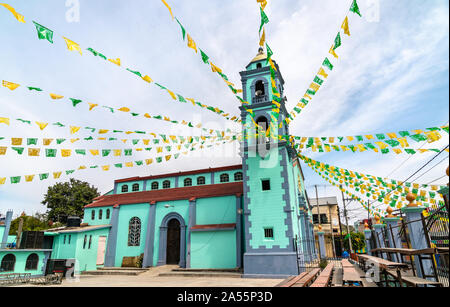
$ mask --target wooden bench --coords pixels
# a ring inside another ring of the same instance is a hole
[[[351,286],[349,287],[358,286],[362,286],[362,280],[360,275],[356,270],[354,265],[350,263],[347,259],[343,259],[345,260],[342,260],[343,274],[343,279],[342,277],[343,285],[346,286]]]
[[[388,279],[388,275],[394,278],[394,282],[398,282],[401,287],[403,283],[409,286],[415,287],[420,286],[436,286],[440,287],[443,285],[439,282],[430,280],[416,277],[414,272],[407,263],[398,263],[389,261],[385,259],[367,255],[360,255],[360,260],[362,261],[364,269],[366,268],[366,262],[370,262],[379,268],[380,272],[384,274],[385,279],[379,282],[384,282],[385,286],[389,286],[390,283]],[[391,249],[396,251],[394,252],[400,251],[400,249]]]
[[[334,269],[332,281],[332,287],[342,287],[343,285],[343,268],[335,266]]]
[[[328,287],[329,284],[333,273],[334,264],[331,263],[326,266],[326,267],[320,274],[313,283],[312,283],[310,287]]]
[[[280,283],[280,284],[276,285],[276,287],[306,287],[310,285],[314,280],[320,272],[320,269],[316,268],[318,269],[314,269],[309,272],[303,272],[297,276],[293,276],[288,278]]]

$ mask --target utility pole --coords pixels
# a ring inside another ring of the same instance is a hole
[[[342,237],[343,233],[342,235],[342,227],[340,215],[340,211],[339,206],[337,206],[338,214],[339,225],[340,235],[340,240],[341,252],[341,256],[342,254],[344,249]]]
[[[318,220],[318,224],[320,229],[321,224],[320,219],[320,209],[318,196],[317,185],[315,185],[316,202],[317,206]],[[318,242],[319,256],[320,261],[321,259],[321,253],[320,246],[320,242]]]
[[[332,243],[333,253],[332,253],[334,258],[336,257],[335,244],[334,240],[333,225],[333,218],[331,214],[331,207],[332,206],[328,205],[330,220],[330,228],[332,240]]]
[[[342,191],[343,190],[341,190],[343,202],[344,210],[344,215],[346,220],[347,230],[348,239],[350,251],[350,254],[354,252],[353,251],[351,240],[351,236],[348,222],[348,218],[347,213],[345,200],[344,195]],[[342,189],[342,186],[341,187]]]

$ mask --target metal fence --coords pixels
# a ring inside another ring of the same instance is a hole
[[[413,275],[417,276],[418,272],[422,272],[422,277],[428,279],[438,281],[444,286],[449,286],[449,227],[448,208],[442,203],[439,204],[426,209],[419,220],[406,222],[404,215],[400,209],[396,212],[398,217],[400,217],[400,222],[395,226],[390,225],[383,228],[381,232],[376,232],[372,229],[369,241],[372,249],[388,248],[405,249],[409,249],[409,251],[404,253],[390,253],[378,251],[373,255],[394,262],[408,263],[412,270]],[[408,225],[408,223],[421,222],[423,227],[427,243],[427,248],[431,250],[426,253],[420,254],[415,253],[412,248]],[[428,261],[432,270],[432,274],[425,274],[424,265]],[[397,232],[402,246],[396,246],[396,240],[389,238],[394,238],[394,232]]]

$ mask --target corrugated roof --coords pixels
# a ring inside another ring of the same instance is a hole
[[[194,198],[203,198],[224,196],[242,194],[243,192],[243,182],[237,182],[233,183],[229,183],[197,186],[157,190],[111,195],[106,195],[99,197],[92,203],[84,207],[86,208],[101,207],[110,206],[143,203],[147,203],[177,200],[184,200]]]

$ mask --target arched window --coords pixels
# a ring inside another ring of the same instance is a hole
[[[256,120],[257,126],[258,124],[257,130],[258,128],[257,135],[258,133],[257,140],[257,144],[265,144],[270,141],[268,137],[266,135],[267,130],[269,127],[269,123],[266,117],[262,116],[261,116]]]
[[[95,218],[95,210],[92,210],[91,213],[91,219],[94,220]]]
[[[265,90],[263,81],[260,80],[256,82],[255,87],[255,96],[257,97],[264,96],[265,94]]]
[[[31,253],[27,258],[26,263],[25,270],[36,270],[38,266],[39,257],[38,256],[36,253]]]
[[[257,69],[262,68],[262,63],[257,63],[257,68],[259,68]]]
[[[1,264],[0,271],[5,272],[9,272],[14,271],[15,264],[16,260],[16,257],[12,254],[8,254],[4,256],[1,262]]]
[[[234,180],[237,181],[242,181],[243,179],[243,173],[241,172],[236,172],[234,175]]]
[[[121,189],[122,193],[124,193],[128,192],[128,185],[123,185]]]
[[[163,182],[163,189],[167,189],[170,188],[170,181],[167,180]]]
[[[223,183],[229,182],[229,175],[227,174],[221,174],[220,177],[220,182]]]
[[[184,185],[185,187],[189,187],[192,186],[192,179],[190,178],[186,178],[184,181]]]
[[[197,185],[204,185],[206,183],[205,178],[206,177],[200,176],[202,177],[198,177],[197,180]]]
[[[132,185],[132,191],[135,192],[139,191],[139,185],[140,184],[136,183]]]
[[[107,209],[106,212],[106,219],[109,219],[110,217],[110,209]]]
[[[151,189],[154,190],[158,190],[159,188],[159,183],[157,182],[153,182],[151,185]]]
[[[87,241],[87,235],[85,235],[84,238],[83,245],[83,249],[85,249]]]
[[[103,213],[102,209],[99,210],[99,215],[98,217],[101,221]]]
[[[92,241],[92,236],[91,234],[89,238],[89,242],[88,249],[92,248],[91,247]]]
[[[140,244],[141,223],[141,222],[138,217],[134,217],[130,219],[129,225],[128,242],[128,246],[139,246]]]

